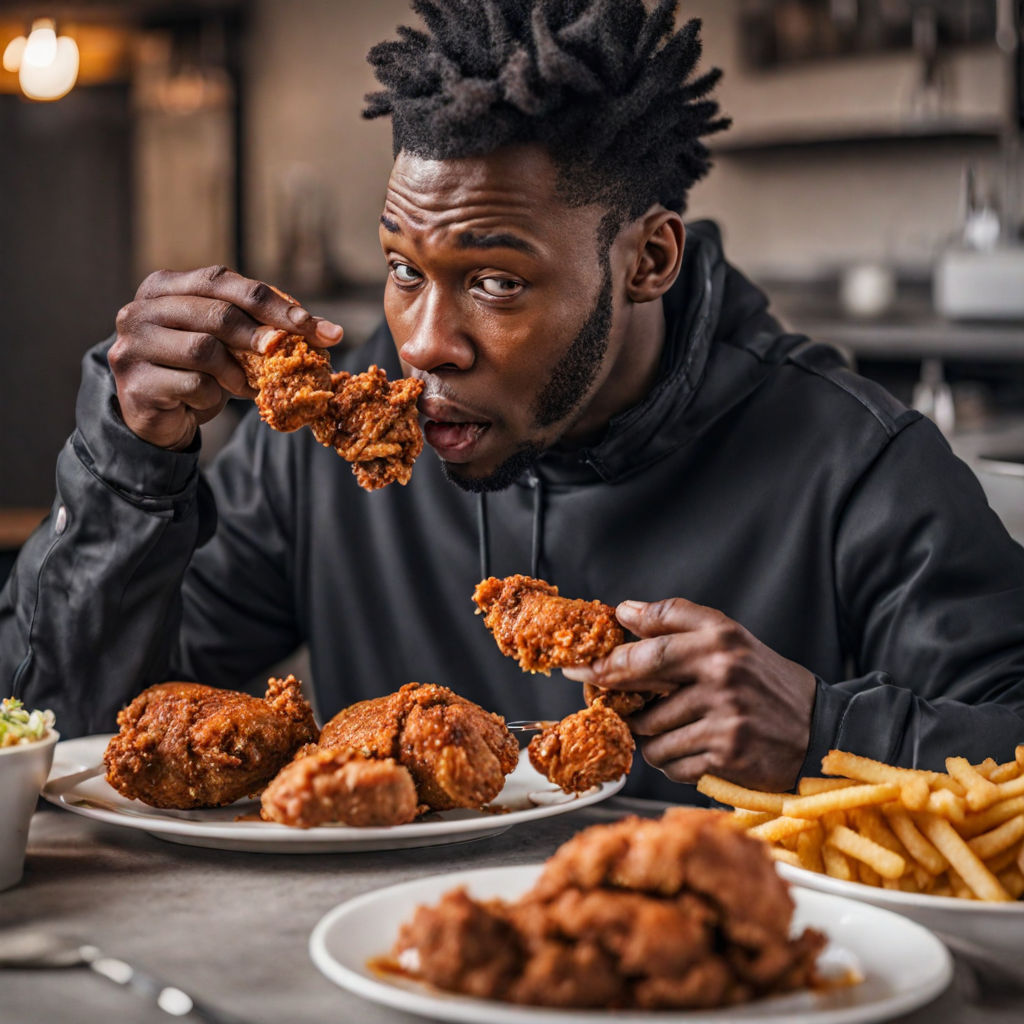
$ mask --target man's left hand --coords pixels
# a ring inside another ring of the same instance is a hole
[[[562,670],[567,678],[601,687],[663,695],[628,719],[645,759],[675,781],[694,783],[707,771],[739,784],[774,791],[789,790],[795,783],[808,746],[817,680],[806,668],[779,655],[722,612],[678,598],[649,603],[625,601],[616,608],[617,619],[640,640],[623,644],[590,666]]]

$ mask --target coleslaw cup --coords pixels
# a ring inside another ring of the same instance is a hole
[[[29,742],[0,748],[0,892],[17,884],[22,879],[30,823],[37,801],[50,769],[59,732],[51,728],[40,738]]]

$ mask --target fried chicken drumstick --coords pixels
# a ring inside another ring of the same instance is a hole
[[[550,858],[534,888],[516,902],[473,900],[463,888],[446,893],[437,906],[420,906],[400,930],[392,954],[402,970],[443,989],[489,999],[544,1006],[644,1010],[722,1007],[815,984],[815,960],[826,938],[810,928],[794,939],[789,934],[794,907],[786,882],[778,875],[763,843],[730,826],[725,813],[695,808],[672,808],[658,821],[631,817],[609,825],[594,825],[569,840]]]
[[[221,806],[259,792],[304,744],[316,741],[318,734],[311,707],[302,695],[299,682],[291,674],[285,679],[270,678],[265,698],[259,699],[244,693],[185,682],[168,682],[148,687],[117,715],[119,732],[110,740],[104,754],[106,781],[128,799],[138,799],[154,807],[184,809]]]
[[[586,664],[606,655],[624,640],[624,632],[615,619],[614,609],[598,600],[590,601],[560,597],[557,587],[542,580],[519,574],[502,579],[490,577],[477,584],[472,598],[503,655],[514,657],[525,672],[549,674],[551,669]]]
[[[351,464],[359,485],[370,491],[397,482],[404,485],[410,480],[412,465],[424,446],[415,404],[422,390],[422,381],[408,378],[389,382],[384,370],[374,365],[358,376],[346,372],[332,373],[327,355],[309,346],[301,336],[278,331],[269,337],[264,353],[231,350],[244,370],[250,387],[258,391],[256,402],[261,418],[274,429],[287,432],[309,425],[320,444],[333,448]]]
[[[628,773],[632,764],[635,745],[631,732],[621,717],[607,705],[602,696],[589,706],[565,717],[534,736],[528,745],[528,756],[533,767],[550,781],[569,793],[583,792],[594,786],[617,779]]]

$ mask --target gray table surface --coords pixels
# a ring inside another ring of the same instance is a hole
[[[25,876],[20,885],[0,894],[0,930],[27,923],[93,943],[109,955],[122,957],[251,1024],[322,1024],[326,1021],[395,1024],[422,1019],[367,1002],[335,986],[316,969],[308,954],[308,939],[315,924],[330,909],[351,896],[424,875],[464,869],[540,862],[580,828],[633,813],[660,814],[661,806],[615,797],[602,804],[512,828],[496,836],[452,845],[389,852],[285,855],[230,852],[177,845],[136,830],[98,822],[42,804],[31,824]],[[13,1024],[45,1022],[166,1024],[171,1018],[134,994],[84,969],[0,969],[0,1023]],[[953,986],[931,1004],[899,1019],[902,1024],[1008,1024],[1024,1020],[1024,986],[1005,991],[958,959]]]

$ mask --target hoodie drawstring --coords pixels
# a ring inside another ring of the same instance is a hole
[[[542,552],[544,516],[544,490],[543,479],[531,471],[527,479],[533,491],[533,507],[530,574],[535,578],[539,578],[539,569]],[[477,520],[480,579],[487,579],[490,575],[490,552],[486,492],[480,491],[477,496]]]
[[[480,580],[485,580],[490,576],[489,541],[486,507],[486,492],[478,492],[477,513],[478,543],[480,566]]]

